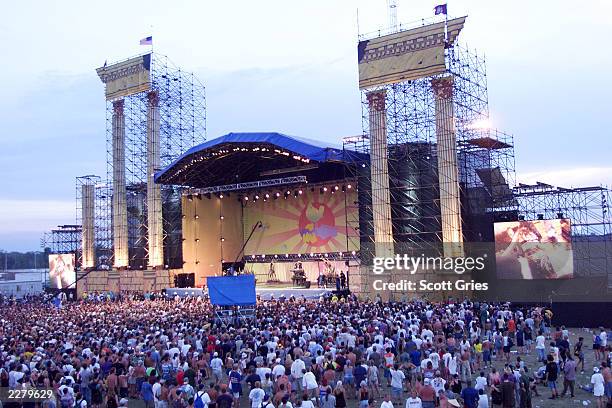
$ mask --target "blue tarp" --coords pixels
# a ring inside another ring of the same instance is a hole
[[[238,306],[252,305],[256,304],[255,279],[254,275],[238,275],[240,276],[218,277],[207,277],[207,284],[211,305],[228,306],[240,305]]]
[[[319,162],[333,161],[354,162],[362,160],[367,156],[357,152],[335,147],[326,147],[321,142],[274,132],[267,132],[263,133],[230,133],[193,147],[180,156],[165,168],[155,174],[155,182],[182,160],[197,153],[216,146],[231,143],[241,144],[248,143],[266,143],[274,145],[314,161]]]

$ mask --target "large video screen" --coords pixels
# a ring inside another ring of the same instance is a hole
[[[573,277],[573,256],[571,244],[571,228],[569,219],[553,219],[551,220],[521,221],[496,223],[494,227],[496,254],[497,279],[565,279]]]
[[[358,235],[355,229],[358,223],[358,209],[355,203],[357,199],[354,188],[343,192],[339,190],[332,195],[331,189],[321,194],[318,187],[313,190],[305,187],[300,195],[294,196],[295,192],[291,190],[292,194],[285,199],[284,194],[274,200],[272,192],[266,202],[261,199],[247,204],[244,209],[244,237],[248,237],[253,226],[258,222],[262,221],[262,227],[256,230],[245,248],[245,255],[278,254],[295,254],[343,252],[358,250]]]
[[[76,279],[75,264],[75,258],[74,254],[51,254],[49,257],[49,271],[50,287],[52,288],[59,289],[74,288]]]

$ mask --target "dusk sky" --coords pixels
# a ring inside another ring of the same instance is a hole
[[[361,104],[357,81],[357,8],[361,33],[371,32],[388,24],[386,0],[315,0],[307,2],[273,1],[125,1],[87,2],[72,0],[45,2],[26,0],[5,3],[0,27],[1,51],[0,148],[0,250],[37,250],[44,230],[75,221],[75,176],[90,174],[106,176],[106,143],[104,87],[95,73],[95,68],[148,50],[137,42],[152,32],[155,49],[186,70],[194,71],[206,87],[208,140],[232,131],[276,131],[338,144],[343,136],[361,134]],[[518,181],[542,181],[561,186],[612,185],[612,138],[610,132],[612,78],[609,74],[612,58],[609,47],[612,1],[531,1],[449,0],[450,16],[469,15],[459,40],[486,56],[491,120],[495,127],[514,135]],[[398,21],[406,23],[432,17],[436,0],[398,0]]]

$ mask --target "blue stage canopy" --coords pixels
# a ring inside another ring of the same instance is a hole
[[[276,146],[281,149],[289,151],[295,154],[308,159],[313,162],[323,163],[328,162],[344,162],[353,163],[364,160],[368,156],[361,153],[336,147],[325,146],[321,142],[282,134],[274,132],[267,132],[263,133],[230,133],[225,135],[198,145],[188,150],[165,168],[155,174],[155,181],[163,183],[168,181],[168,177],[172,178],[173,169],[205,155],[207,150],[212,150],[224,145],[267,144]]]
[[[211,304],[219,306],[241,306],[256,305],[255,279],[254,275],[238,275],[240,276],[217,277],[207,277],[207,285]]]

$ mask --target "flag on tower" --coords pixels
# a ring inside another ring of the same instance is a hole
[[[442,14],[448,15],[447,14],[447,4],[440,4],[442,5],[437,5],[434,10],[435,10],[435,15]]]
[[[145,38],[140,40],[140,45],[152,45],[152,36],[149,36]]]

